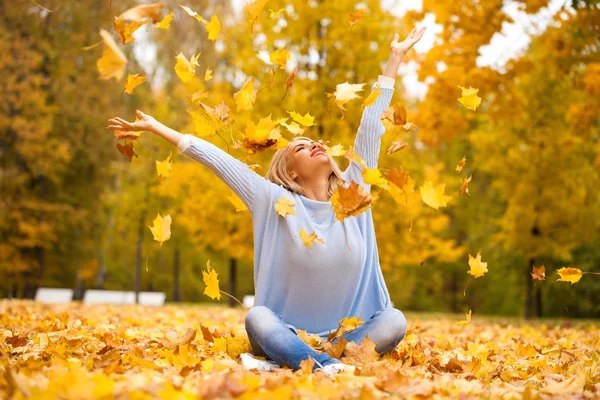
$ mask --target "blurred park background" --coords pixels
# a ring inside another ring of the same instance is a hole
[[[436,210],[422,203],[406,208],[383,190],[373,209],[381,266],[395,307],[409,311],[463,312],[530,317],[600,317],[600,276],[585,274],[578,283],[556,282],[560,267],[573,267],[589,272],[600,271],[599,213],[600,10],[597,1],[567,0],[356,1],[270,0],[257,15],[243,1],[161,1],[160,19],[174,12],[168,30],[147,22],[132,35],[135,40],[123,45],[114,29],[114,17],[143,2],[108,0],[0,1],[0,298],[33,298],[38,287],[72,288],[78,300],[86,289],[165,291],[169,302],[212,302],[204,293],[202,274],[208,259],[219,274],[222,289],[240,298],[254,293],[252,223],[249,211],[236,211],[229,188],[205,167],[180,155],[175,147],[145,131],[134,143],[136,155],[130,161],[117,150],[112,132],[106,129],[108,118],[118,116],[133,121],[137,108],[180,132],[196,132],[191,113],[201,108],[198,99],[212,108],[222,101],[230,108],[231,126],[205,138],[245,162],[263,166],[256,171],[263,176],[274,150],[251,155],[233,146],[247,126],[271,114],[273,119],[289,116],[287,110],[315,116],[315,125],[306,129],[304,135],[351,147],[360,121],[362,99],[351,102],[343,116],[327,96],[341,83],[366,83],[363,100],[385,66],[395,31],[404,38],[413,27],[428,26],[423,40],[406,56],[398,72],[392,104],[402,103],[418,128],[409,132],[392,125],[382,138],[381,171],[400,165],[416,181],[415,191],[426,181],[444,185],[449,205]],[[99,74],[98,61],[108,46],[100,31],[108,31],[127,61],[123,71],[107,79]],[[255,78],[257,98],[251,110],[237,110],[233,96],[249,76]],[[148,228],[158,213],[172,215],[171,238],[159,245]],[[184,83],[174,69],[179,52],[187,58],[199,53],[195,77]],[[459,86],[477,88],[482,104],[473,112],[456,101],[462,95]],[[180,5],[187,6],[207,20],[215,14],[221,25],[217,38],[208,38],[206,24],[189,15]],[[477,279],[468,274],[468,258],[480,252],[490,271]],[[123,91],[128,74],[141,74],[147,79],[130,94]],[[158,177],[155,164],[172,154],[172,175]],[[282,65],[271,62],[269,54],[286,48],[292,56]],[[384,149],[400,138],[408,147],[387,156]],[[531,271],[544,264],[547,280],[534,280]],[[472,175],[468,194],[458,195],[462,179]],[[352,26],[348,15],[362,9],[366,14]],[[464,155],[467,161],[460,174],[454,170]],[[345,169],[349,160],[338,156],[340,166]],[[282,127],[282,134],[289,139],[294,136]],[[285,84],[293,70],[293,86]]]

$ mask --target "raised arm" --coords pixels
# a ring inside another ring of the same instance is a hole
[[[159,122],[151,116],[137,110],[136,115],[141,120],[134,122],[129,122],[117,117],[108,120],[116,125],[107,126],[111,130],[149,131],[176,145],[180,152],[206,166],[236,193],[252,213],[254,214],[256,192],[265,193],[273,183],[267,180],[252,170],[245,164],[213,144],[209,142],[190,134],[183,134]]]
[[[395,77],[399,66],[405,54],[422,36],[425,30],[425,26],[419,30],[413,29],[402,43],[398,41],[399,35],[396,33],[393,40],[390,45],[390,56],[382,75],[379,75],[378,80],[371,88],[371,93],[379,87],[382,92],[371,106],[365,107],[357,133],[354,144],[354,150],[365,162],[369,169],[377,168],[381,144],[381,137],[385,132],[385,128],[380,119],[381,114],[388,108],[394,91]],[[370,185],[364,184],[362,177],[362,167],[354,161],[351,161],[346,171],[344,171],[344,177],[348,182],[352,179],[364,185],[366,190],[370,191]]]

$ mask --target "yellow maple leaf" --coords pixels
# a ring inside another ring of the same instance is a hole
[[[354,161],[360,165],[364,168],[367,168],[366,163],[355,151],[352,147],[343,155],[347,158],[352,161]]]
[[[557,281],[561,281],[570,282],[571,284],[576,283],[581,279],[583,273],[580,269],[572,267],[563,267],[557,270],[560,277]]]
[[[248,209],[244,202],[240,199],[241,198],[234,193],[236,192],[232,192],[232,193],[229,197],[228,195],[228,200],[235,206],[235,210],[236,212],[240,212],[244,211]]]
[[[115,31],[117,32],[123,44],[134,42],[135,39],[132,36],[133,32],[134,32],[142,26],[146,24],[149,21],[134,21],[127,23],[122,19],[118,17],[115,17],[114,24]]]
[[[457,99],[465,107],[470,110],[475,111],[481,102],[481,97],[477,96],[478,90],[480,90],[470,87],[468,89],[458,85],[458,86],[462,91],[461,97]]]
[[[297,204],[297,203],[292,201],[288,199],[284,196],[281,196],[277,201],[274,206],[274,207],[278,214],[284,217],[286,217],[287,214],[296,215],[293,206]]]
[[[198,59],[201,53],[200,52],[196,55],[192,55],[191,59],[189,60],[180,52],[176,57],[177,62],[174,68],[176,73],[180,79],[184,82],[189,82],[195,75],[195,66],[199,66]]]
[[[461,181],[461,185],[459,191],[459,196],[462,196],[463,193],[465,193],[469,194],[468,184],[472,179],[472,175],[469,175],[469,177],[463,178]]]
[[[288,141],[282,138],[278,127],[274,126],[277,124],[271,119],[271,113],[266,117],[261,117],[257,125],[250,120],[247,121],[247,126],[245,131],[242,135],[242,142],[236,143],[236,147],[240,147],[248,149],[252,153],[262,151],[273,147],[278,148],[285,147]]]
[[[141,21],[146,19],[150,19],[154,24],[158,21],[160,17],[160,12],[165,6],[161,3],[154,3],[150,4],[142,4],[126,10],[117,17],[124,20],[137,21]]]
[[[430,181],[426,181],[424,186],[420,186],[420,192],[423,202],[429,206],[435,209],[439,209],[439,207],[443,207],[447,206],[447,202],[451,197],[444,194],[445,184],[440,184],[434,187],[433,183]]]
[[[205,23],[205,24],[209,22],[201,16],[199,15],[194,11],[189,8],[190,7],[180,5],[181,8],[189,15],[193,17],[199,21]]]
[[[285,69],[287,64],[287,61],[291,58],[291,54],[290,53],[287,49],[283,48],[274,51],[269,54],[269,58],[270,62],[274,64],[279,65],[281,69]]]
[[[171,159],[172,153],[171,151],[169,155],[164,161],[160,161],[156,160],[157,175],[164,178],[169,177],[172,171],[172,164]]]
[[[207,271],[202,270],[203,280],[206,286],[204,292],[208,296],[213,299],[220,300],[221,296],[220,294],[218,276],[215,270],[211,268],[210,261],[209,259],[207,262]]]
[[[206,23],[206,28],[208,32],[208,39],[214,41],[218,38],[219,32],[220,32],[221,24],[217,16],[213,15],[212,14],[210,21],[210,22]]]
[[[140,76],[140,74],[129,74],[126,80],[125,88],[125,92],[129,94],[132,94],[134,89],[141,84],[146,80],[145,76]]]
[[[335,93],[327,93],[327,97],[335,96],[335,101],[337,105],[341,110],[346,110],[343,106],[353,99],[360,98],[357,92],[364,90],[363,87],[366,83],[358,84],[352,84],[345,82],[346,83],[337,84]]]
[[[488,271],[487,266],[487,262],[481,262],[481,252],[478,252],[476,257],[472,257],[469,253],[469,259],[468,263],[470,268],[471,269],[467,272],[472,275],[476,278],[484,275]]]
[[[458,173],[460,173],[466,162],[466,154],[459,162],[456,167],[455,171]]]
[[[385,178],[381,176],[379,169],[375,168],[371,169],[367,168],[363,168],[362,173],[363,178],[365,183],[379,186],[387,191],[389,189],[388,182]]]
[[[325,145],[326,154],[330,155],[331,156],[343,156],[347,151],[344,149],[342,144],[337,144],[337,145],[330,147]]]
[[[212,79],[212,70],[209,68],[207,68],[205,72],[204,79],[206,81],[210,81],[208,80]]]
[[[304,133],[305,129],[300,126],[297,122],[293,122],[290,124],[283,122],[278,123],[282,126],[286,127],[293,135],[298,135]]]
[[[174,12],[171,12],[165,16],[162,20],[156,23],[155,22],[155,27],[161,29],[169,29],[171,23],[174,17]]]
[[[256,100],[256,95],[258,90],[254,88],[254,77],[247,77],[244,81],[239,91],[235,92],[233,96],[237,106],[237,112],[244,110],[251,110]]]
[[[167,215],[163,217],[158,213],[156,218],[153,221],[153,226],[148,226],[152,232],[154,240],[159,241],[161,247],[162,243],[170,238],[171,232],[170,228],[171,228],[172,219],[170,215]]]
[[[372,91],[362,104],[363,107],[365,107],[373,105],[376,100],[381,94],[383,92],[381,88],[379,86],[377,89]]]
[[[97,69],[99,73],[99,78],[104,80],[112,78],[119,80],[123,77],[128,60],[118,47],[111,34],[105,30],[101,29],[100,34],[102,37],[104,45],[102,56],[101,58],[97,60]]]
[[[309,112],[308,112],[303,116],[300,114],[294,111],[286,111],[289,113],[293,120],[305,126],[313,126],[314,124],[314,116],[311,116]]]
[[[325,242],[316,235],[316,234],[314,230],[311,234],[309,234],[302,228],[301,227],[300,233],[300,237],[303,241],[305,246],[312,248],[312,243],[324,244]]]
[[[459,321],[454,324],[458,325],[464,325],[468,324],[471,320],[471,315],[472,309],[471,311],[470,309],[468,313],[466,313],[466,320],[462,321]]]

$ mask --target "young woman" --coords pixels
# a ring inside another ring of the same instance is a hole
[[[275,362],[257,360],[248,353],[242,355],[240,360],[246,367],[269,370],[274,366],[288,366],[295,370],[300,368],[300,362],[309,356],[316,361],[314,367],[329,375],[342,370],[355,369],[324,353],[317,353],[297,335],[299,328],[324,338],[338,327],[338,322],[345,317],[360,316],[364,324],[342,335],[348,342],[360,343],[368,334],[379,354],[392,351],[406,334],[406,320],[402,312],[392,307],[389,294],[380,268],[371,208],[357,216],[338,221],[329,200],[338,185],[355,180],[369,193],[370,187],[362,178],[362,167],[353,160],[343,173],[333,158],[327,154],[319,143],[307,137],[295,137],[287,146],[276,151],[264,178],[246,165],[211,143],[189,134],[181,134],[138,110],[136,114],[140,121],[129,122],[118,117],[110,119],[110,130],[151,131],[178,147],[179,152],[207,166],[237,194],[249,209],[253,220],[255,304],[245,316],[245,326],[254,355],[269,358]],[[390,45],[390,57],[383,74],[371,88],[371,92],[380,86],[382,92],[372,105],[365,107],[354,144],[354,150],[365,161],[368,168],[377,168],[384,127],[379,117],[388,107],[392,98],[397,70],[404,55],[423,35],[425,28],[412,30],[402,43],[397,33]],[[295,213],[282,217],[273,207],[281,197],[293,201]],[[307,248],[300,237],[301,228],[309,234],[314,232],[321,241]]]

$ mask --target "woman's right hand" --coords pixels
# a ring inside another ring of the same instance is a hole
[[[136,115],[139,120],[135,122],[129,122],[119,117],[115,117],[108,120],[115,125],[111,125],[107,126],[107,129],[115,130],[134,131],[148,131],[153,132],[158,122],[155,118],[149,115],[145,114],[139,110],[136,110]]]

